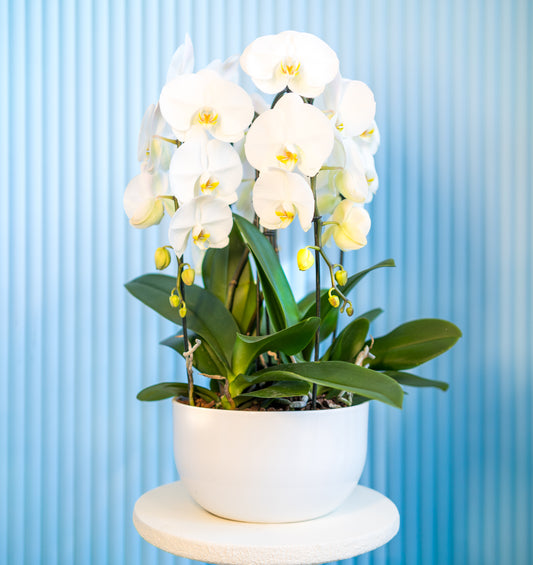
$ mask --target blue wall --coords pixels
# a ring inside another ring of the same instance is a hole
[[[451,353],[427,366],[423,375],[451,382],[450,392],[409,392],[403,412],[375,405],[372,412],[371,449],[363,482],[387,494],[398,505],[402,519],[400,534],[388,546],[357,560],[357,564],[532,564],[533,463],[531,342],[532,286],[532,102],[533,4],[527,0],[501,1],[198,0],[194,1],[0,1],[0,263],[3,271],[0,281],[0,563],[8,565],[184,563],[149,546],[137,534],[130,519],[134,503],[144,491],[174,479],[169,404],[142,405],[134,399],[139,388],[158,380],[172,380],[181,369],[172,355],[156,344],[173,330],[128,296],[122,283],[150,269],[154,247],[165,241],[164,228],[140,233],[128,226],[121,204],[124,187],[137,170],[136,153],[137,134],[144,108],[157,99],[171,54],[188,31],[195,44],[198,68],[213,58],[240,52],[255,36],[291,28],[319,34],[339,53],[343,75],[367,81],[376,94],[382,143],[377,159],[381,185],[370,211],[374,222],[368,247],[350,258],[352,270],[394,256],[399,268],[375,274],[361,286],[356,300],[358,308],[386,306],[386,313],[375,327],[377,335],[408,319],[421,316],[450,318],[462,328],[465,337]]]

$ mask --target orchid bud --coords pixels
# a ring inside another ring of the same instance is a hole
[[[351,317],[352,316],[354,312],[353,307],[349,306],[346,308],[346,312],[349,317]]]
[[[174,294],[173,294],[169,297],[169,301],[172,308],[178,308],[180,303],[180,300],[178,296]]]
[[[181,307],[179,310],[179,314],[181,318],[184,318],[186,316],[187,310],[185,303],[183,302]]]
[[[342,268],[336,272],[335,273],[335,279],[337,283],[341,286],[344,286],[347,282],[347,272],[343,269],[345,268]]]
[[[194,283],[195,277],[195,271],[191,268],[187,268],[182,271],[181,276],[182,281],[188,286],[190,286]]]
[[[156,249],[154,257],[156,269],[161,270],[166,269],[169,265],[171,261],[171,257],[170,253],[166,247],[160,247]]]
[[[332,307],[337,308],[338,308],[340,304],[340,300],[339,297],[330,293],[328,299],[328,300]]]
[[[304,271],[310,268],[314,263],[314,258],[312,252],[307,248],[303,248],[298,251],[297,256],[297,262],[299,270]]]

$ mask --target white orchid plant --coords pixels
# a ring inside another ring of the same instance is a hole
[[[368,335],[371,322],[383,311],[378,308],[355,317],[349,293],[366,274],[377,268],[395,266],[390,259],[349,277],[342,264],[345,253],[365,246],[371,223],[365,204],[371,201],[379,185],[373,158],[380,141],[375,119],[376,103],[371,89],[362,82],[340,77],[337,54],[319,38],[307,33],[288,31],[255,39],[239,57],[214,62],[195,73],[192,43],[188,35],[173,57],[158,103],[149,107],[141,124],[138,155],[142,171],[127,184],[123,205],[131,224],[138,229],[156,225],[169,215],[168,243],[154,252],[157,270],[177,263],[177,276],[146,274],[125,285],[131,294],[183,329],[162,342],[186,358],[187,382],[158,383],[142,390],[137,398],[151,401],[180,395],[193,405],[230,409],[301,409],[353,405],[373,398],[401,408],[404,386],[431,386],[446,390],[447,383],[425,379],[406,371],[450,349],[462,333],[445,320],[425,319],[410,322],[377,339]],[[303,231],[313,230],[313,242],[294,252],[301,272],[314,268],[315,290],[297,302],[278,257],[276,231],[287,227],[297,217]],[[238,84],[239,65],[260,92],[250,94]],[[208,377],[210,386],[201,386],[193,381],[198,373]],[[322,265],[328,276],[323,289],[320,278]],[[343,314],[348,318],[341,332],[337,327]],[[194,284],[196,272],[204,286]],[[331,253],[339,254],[338,263],[331,259]]]

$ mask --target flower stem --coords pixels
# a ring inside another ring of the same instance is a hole
[[[187,363],[188,395],[190,405],[193,406],[195,405],[194,398],[194,387],[192,369],[192,363]],[[184,344],[184,353],[188,353],[189,349],[189,345],[187,323],[187,313],[182,319],[182,324]],[[180,275],[180,269],[183,262],[183,255],[179,260],[178,264],[179,292],[183,301],[185,302],[185,286],[183,281]]]
[[[316,315],[319,319],[321,314],[320,309],[321,296],[320,279],[320,265],[321,243],[321,216],[319,215],[316,190],[316,176],[311,178],[310,181],[315,203],[315,209],[313,221],[314,225],[314,241],[316,249],[315,250],[315,287]],[[320,333],[320,328],[318,328],[315,335],[314,352],[314,362],[319,361]],[[312,409],[316,409],[317,389],[316,383],[313,383],[312,390]]]

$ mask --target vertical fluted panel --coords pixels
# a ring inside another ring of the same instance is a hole
[[[0,265],[0,515],[0,564],[111,564],[187,563],[148,546],[137,534],[130,520],[135,501],[144,491],[176,479],[171,448],[171,412],[167,404],[142,405],[134,399],[138,389],[156,381],[173,380],[184,365],[156,344],[174,330],[126,294],[122,283],[152,269],[152,251],[166,239],[165,227],[142,231],[130,228],[122,210],[122,193],[129,179],[137,173],[136,151],[138,130],[144,109],[158,98],[172,53],[189,32],[195,45],[196,69],[239,52],[258,35],[291,29],[316,33],[339,53],[342,75],[366,81],[376,93],[382,144],[376,159],[381,187],[369,208],[373,224],[367,248],[346,257],[348,270],[359,269],[391,256],[399,268],[375,273],[358,287],[354,300],[358,312],[382,305],[386,312],[373,325],[376,336],[414,317],[444,317],[459,324],[465,336],[451,353],[418,371],[424,376],[449,381],[450,392],[409,391],[403,412],[375,404],[371,412],[370,448],[363,482],[391,496],[400,509],[402,524],[399,535],[383,549],[344,563],[422,565],[532,563],[531,531],[533,500],[532,274],[533,156],[532,5],[528,0],[499,1],[345,0],[120,0],[114,1],[0,0]],[[283,256],[298,296],[310,287],[288,254]],[[291,227],[281,239],[283,251],[310,240]]]

